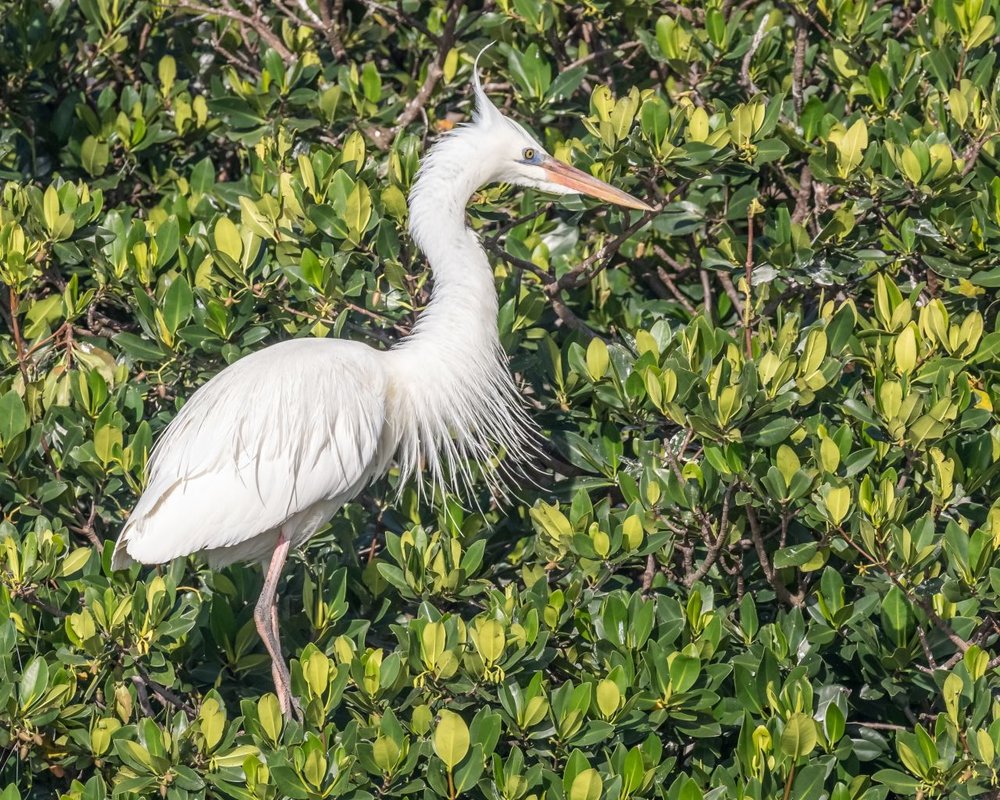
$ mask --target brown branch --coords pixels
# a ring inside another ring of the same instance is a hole
[[[812,192],[813,180],[811,172],[807,164],[800,173],[799,186],[796,196],[796,204],[791,219],[792,223],[801,224],[808,218],[810,210],[810,200]]]
[[[27,368],[25,346],[22,336],[18,319],[19,299],[14,287],[9,287],[9,303],[11,330],[15,345],[15,351],[19,369],[22,375],[26,391],[30,380]]]
[[[716,274],[720,283],[733,305],[739,317],[743,317],[743,303],[729,275],[724,272],[717,272]]]
[[[422,112],[442,75],[444,63],[454,44],[455,38],[455,29],[464,0],[451,0],[446,11],[446,19],[443,31],[437,43],[438,51],[437,57],[428,67],[424,82],[416,96],[407,103],[393,130],[393,137],[404,129]]]
[[[672,277],[663,267],[657,266],[655,277],[665,286],[681,306],[693,316],[697,314],[697,309],[690,301],[680,290],[677,286]]]
[[[724,497],[719,527],[715,540],[710,543],[706,556],[698,568],[685,577],[684,584],[689,588],[707,574],[716,561],[727,538],[729,526],[729,517],[732,498],[737,485],[733,483],[727,489]]]
[[[924,632],[921,626],[917,626],[917,634],[929,666],[932,671],[938,668],[937,664]]]
[[[144,715],[149,718],[155,717],[155,711],[149,701],[149,696],[143,679],[137,675],[133,675],[131,679],[136,689],[137,700],[140,708]]]
[[[554,311],[561,321],[570,328],[581,334],[589,341],[590,339],[597,338],[596,332],[584,323],[566,304],[559,296],[551,296],[550,301]]]
[[[745,335],[745,345],[746,355],[748,359],[752,358],[752,336],[751,325],[753,313],[752,292],[753,254],[754,232],[754,218],[752,208],[747,214],[748,228],[748,235],[745,268],[745,279],[746,283],[745,290],[746,297],[743,309],[743,324]]]
[[[344,0],[333,0],[332,4],[329,0],[318,0],[319,15],[323,24],[323,30],[335,58],[339,61],[343,61],[347,55],[340,29],[340,22],[343,12]]]
[[[142,666],[137,661],[134,666],[139,674],[131,677],[138,690],[140,686],[151,691],[157,696],[164,705],[168,704],[182,711],[192,720],[196,715],[194,709],[182,698],[166,687],[153,680]]]
[[[217,7],[209,7],[186,0],[178,0],[175,8],[209,16],[221,16],[232,20],[252,30],[287,63],[294,61],[296,57],[284,44],[280,37],[273,32],[264,20],[259,17],[250,17],[232,7],[227,0],[222,0]]]
[[[710,277],[708,271],[703,268],[699,270],[703,293],[703,301],[705,316],[710,322],[713,318],[713,295],[710,282]]]
[[[793,596],[783,584],[772,565],[765,546],[758,519],[752,506],[748,505],[746,509],[747,520],[751,530],[751,537],[763,571],[768,582],[781,602],[794,606],[801,606],[803,598],[798,595]]]
[[[302,16],[293,11],[278,0],[274,0],[275,5],[281,9],[287,18],[302,26],[311,28],[321,33],[326,40],[336,60],[343,61],[347,55],[339,30],[339,21],[343,6],[343,0],[338,0],[332,5],[326,0],[318,2],[319,14],[313,11],[308,4],[307,0],[294,0]]]
[[[878,560],[861,547],[842,529],[837,529],[840,536],[872,565],[878,567],[903,594],[912,603],[918,606],[943,634],[963,653],[969,649],[970,643],[957,635],[950,627],[945,620],[938,615],[931,604],[925,599],[917,595],[908,587],[901,582],[896,574],[891,571],[884,562]]]
[[[765,29],[769,20],[769,14],[764,14],[753,37],[749,48],[745,54],[741,63],[740,76],[740,82],[750,95],[756,95],[760,91],[750,76],[749,72],[752,60],[764,37],[765,33]]]
[[[991,132],[983,134],[972,141],[963,153],[962,157],[965,163],[961,174],[963,177],[969,174],[974,168],[984,145],[988,141],[997,134]]]
[[[555,279],[551,274],[545,271],[532,262],[513,255],[500,246],[492,239],[482,239],[482,243],[487,249],[513,266],[524,271],[527,271],[535,275],[546,285],[554,283]]]
[[[654,553],[648,554],[646,566],[643,573],[641,586],[643,595],[649,594],[656,570],[656,562]]]
[[[808,42],[808,30],[799,17],[796,17],[796,37],[793,61],[792,84],[792,96],[796,113],[800,113],[803,105],[803,92],[802,81],[805,65],[805,58]]]
[[[561,69],[564,72],[606,55],[613,55],[628,50],[640,47],[642,43],[638,41],[630,41],[625,43],[606,49],[592,51],[586,55],[571,62]]]
[[[609,265],[611,259],[631,236],[661,212],[666,202],[656,204],[652,210],[644,212],[637,220],[628,226],[617,236],[598,249],[577,266],[562,275],[555,283],[547,288],[547,292],[554,294],[565,289],[575,289],[587,284]],[[689,183],[686,182],[671,192],[671,197],[682,190]]]
[[[371,0],[364,0],[364,5],[371,9],[390,14],[406,26],[418,31],[423,34],[428,38],[437,46],[439,43],[439,37],[433,33],[418,19],[407,13],[403,9],[401,0],[397,4],[396,8],[391,7]]]
[[[37,587],[33,586],[21,586],[11,590],[10,594],[12,598],[19,599],[39,609],[54,618],[63,618],[67,616],[67,612],[43,600],[37,596]]]

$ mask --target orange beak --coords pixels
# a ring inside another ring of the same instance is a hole
[[[616,188],[578,169],[556,159],[550,157],[543,160],[540,166],[546,171],[547,177],[550,181],[565,187],[575,192],[624,207],[645,211],[654,211],[651,206],[627,193]]]

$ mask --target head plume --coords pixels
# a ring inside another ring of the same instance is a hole
[[[488,97],[485,92],[480,76],[479,67],[479,62],[486,50],[493,46],[493,41],[481,49],[474,62],[473,73],[473,87],[475,99],[474,123],[479,124],[490,124],[503,118],[501,113]]]

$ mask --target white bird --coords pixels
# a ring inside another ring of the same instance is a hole
[[[160,437],[148,463],[147,485],[116,541],[112,564],[117,570],[136,562],[153,565],[191,554],[205,555],[212,567],[251,560],[266,564],[264,585],[254,611],[255,624],[271,658],[274,681],[282,712],[289,718],[295,705],[280,643],[275,590],[289,549],[301,545],[395,460],[405,481],[424,469],[434,487],[453,490],[472,481],[470,467],[502,457],[517,463],[528,459],[534,429],[509,372],[497,330],[498,303],[492,268],[475,234],[466,224],[465,207],[479,186],[500,182],[532,187],[556,194],[579,193],[633,209],[651,211],[646,203],[554,158],[519,124],[503,116],[486,95],[474,69],[475,114],[472,122],[444,136],[427,154],[408,198],[411,237],[427,258],[435,276],[431,298],[410,334],[386,352],[346,339],[301,338],[273,345],[231,364],[195,392]],[[504,477],[494,472],[490,480],[501,483]]]

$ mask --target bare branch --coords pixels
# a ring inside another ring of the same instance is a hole
[[[456,25],[463,5],[463,0],[453,0],[449,4],[444,28],[438,42],[438,54],[436,59],[428,66],[427,73],[423,84],[415,97],[408,102],[400,116],[394,129],[394,135],[399,133],[419,115],[428,101],[443,73],[443,68],[446,57],[454,45]]]
[[[287,63],[294,61],[296,57],[285,45],[281,38],[271,30],[266,20],[259,16],[251,17],[235,9],[227,0],[222,0],[217,7],[209,7],[185,0],[178,0],[176,7],[197,14],[202,14],[208,16],[221,16],[232,20],[252,30]]]
[[[760,91],[750,76],[750,68],[752,60],[764,37],[767,24],[769,20],[769,14],[764,14],[752,39],[750,47],[744,55],[741,65],[740,76],[740,84],[752,95],[756,95]]]
[[[752,506],[747,505],[746,510],[747,519],[751,530],[751,536],[765,577],[780,601],[788,605],[801,606],[803,599],[800,595],[792,595],[780,579],[772,565],[765,546],[758,519]]]

